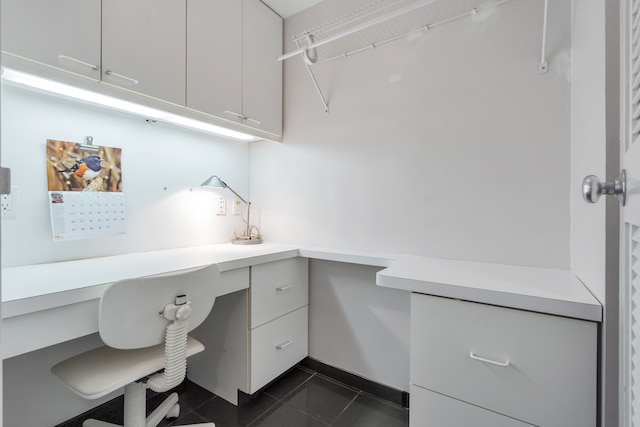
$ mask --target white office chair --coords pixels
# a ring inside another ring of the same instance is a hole
[[[87,399],[96,399],[125,386],[124,427],[155,427],[165,418],[176,418],[180,411],[177,393],[173,393],[146,418],[146,388],[158,392],[165,392],[180,384],[184,380],[186,372],[186,358],[204,350],[204,345],[186,334],[205,320],[213,307],[219,281],[219,269],[216,264],[175,273],[124,280],[112,284],[105,292],[100,301],[99,322],[99,334],[106,345],[70,358],[54,366],[51,371],[75,393]],[[115,424],[90,419],[83,422],[83,427],[107,427]],[[213,423],[197,425],[215,427]]]

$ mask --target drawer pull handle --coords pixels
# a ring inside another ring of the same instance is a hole
[[[286,285],[276,288],[277,293],[278,292],[285,292],[290,290],[293,286],[291,285]]]
[[[277,351],[278,350],[281,350],[287,347],[292,344],[292,341],[290,340],[288,340],[283,343],[279,345],[276,346]]]
[[[480,357],[476,355],[472,352],[470,352],[470,358],[486,363],[492,364],[498,366],[504,367],[508,367],[510,366],[510,362],[509,361],[501,362],[496,361]]]

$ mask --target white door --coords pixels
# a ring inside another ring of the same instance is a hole
[[[621,6],[621,46],[622,106],[621,110],[622,120],[621,139],[621,168],[626,170],[626,202],[621,210],[620,267],[621,359],[620,398],[621,420],[623,426],[640,426],[640,0],[623,0]]]

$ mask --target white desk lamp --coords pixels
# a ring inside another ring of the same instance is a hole
[[[243,235],[235,237],[232,241],[233,244],[258,244],[263,243],[257,227],[256,227],[250,225],[250,211],[251,203],[243,198],[223,181],[217,176],[213,175],[200,185],[203,187],[214,188],[218,189],[221,188],[225,188],[232,192],[239,200],[247,205],[247,210],[246,229]],[[252,236],[252,229],[256,230]]]

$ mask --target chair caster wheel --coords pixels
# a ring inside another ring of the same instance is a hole
[[[169,418],[176,418],[179,416],[180,412],[180,406],[179,404],[175,404],[169,411],[166,416],[167,420]]]

